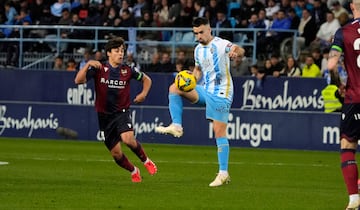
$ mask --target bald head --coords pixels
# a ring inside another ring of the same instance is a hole
[[[350,7],[354,16],[354,18],[360,18],[360,0],[352,0],[352,4],[351,2]]]

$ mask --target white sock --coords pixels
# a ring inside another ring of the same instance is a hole
[[[223,170],[219,170],[219,174],[226,175],[227,176],[228,175],[228,171]]]
[[[131,174],[135,174],[137,172],[137,168],[135,166],[134,169],[131,173]]]
[[[353,194],[349,196],[349,203],[358,203],[359,201],[359,194]]]

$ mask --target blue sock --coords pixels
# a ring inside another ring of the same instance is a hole
[[[182,125],[182,118],[183,106],[183,102],[181,96],[173,93],[169,93],[169,109],[172,121],[173,124]]]
[[[216,142],[218,150],[218,156],[219,170],[223,171],[227,171],[228,169],[229,151],[229,143],[227,138],[225,137],[219,137],[221,138],[216,138]]]

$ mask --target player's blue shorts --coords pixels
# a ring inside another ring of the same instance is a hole
[[[341,138],[344,138],[352,142],[357,142],[360,138],[360,104],[344,104],[342,108],[340,131]]]
[[[232,101],[226,98],[223,98],[209,94],[202,86],[198,85],[195,89],[199,95],[199,99],[197,103],[196,101],[196,104],[207,107],[206,108],[206,119],[220,121],[226,123],[228,122],[228,118]]]

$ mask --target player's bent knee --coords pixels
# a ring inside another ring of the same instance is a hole
[[[357,142],[349,141],[348,139],[344,138],[342,138],[340,143],[341,147],[341,149],[355,149],[356,151],[358,144]]]

